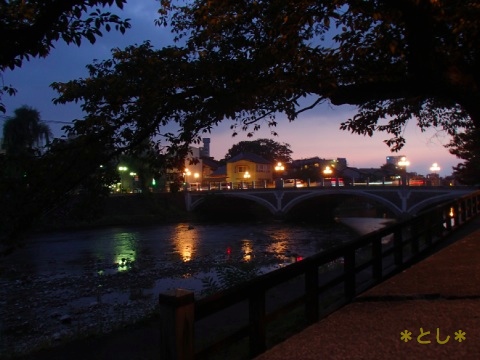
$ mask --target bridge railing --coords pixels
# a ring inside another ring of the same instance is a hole
[[[282,334],[290,334],[317,321],[322,317],[349,302],[358,294],[417,261],[451,233],[479,214],[480,210],[480,191],[437,206],[410,219],[379,230],[332,249],[320,253],[210,296],[196,300],[191,292],[178,291],[172,295],[161,294],[160,299],[163,337],[161,341],[163,359],[197,359],[210,358],[217,352],[217,358],[247,358],[256,356],[281,339]]]

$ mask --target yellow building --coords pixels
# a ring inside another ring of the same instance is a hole
[[[272,170],[272,164],[268,161],[260,156],[250,153],[240,153],[227,161],[226,168],[227,176],[227,180],[232,183],[234,187],[235,187],[243,183],[248,184],[253,187],[261,187],[272,182],[273,177]]]

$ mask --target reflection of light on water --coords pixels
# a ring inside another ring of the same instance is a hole
[[[243,260],[247,261],[247,262],[251,260],[252,258],[253,248],[252,244],[253,245],[252,241],[247,239],[243,239],[245,240],[242,240],[242,246]]]
[[[183,224],[180,224],[175,227],[174,236],[173,242],[176,248],[176,251],[180,254],[182,261],[187,262],[192,260],[195,254],[196,246],[198,239],[198,233],[196,229],[192,226],[187,227]]]
[[[266,251],[272,253],[273,253],[278,256],[284,257],[286,251],[288,247],[288,232],[281,229],[279,229],[276,231],[271,233],[270,235],[273,241],[266,247]]]
[[[131,232],[126,232],[124,233],[119,233],[114,235],[114,245],[115,263],[119,272],[127,271],[131,268],[136,259],[137,251],[137,237],[135,233]]]

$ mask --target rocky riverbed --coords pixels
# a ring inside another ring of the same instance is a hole
[[[144,318],[155,311],[158,293],[182,284],[196,292],[196,296],[200,296],[202,280],[208,274],[212,274],[212,259],[204,259],[187,264],[181,263],[168,267],[164,267],[153,264],[149,266],[142,264],[141,269],[134,263],[113,264],[110,268],[93,264],[80,275],[57,273],[25,276],[13,267],[2,269],[2,276],[0,280],[0,287],[2,294],[0,302],[1,335],[0,346],[0,358],[8,358],[29,353],[44,348],[49,348],[70,340],[98,334],[104,334]],[[264,258],[249,266],[273,268],[285,264],[274,254],[265,254]]]
[[[300,257],[291,249],[296,249],[304,257],[350,238],[349,232],[342,231],[331,236],[330,230],[323,233],[323,240],[317,240],[317,233],[305,233],[305,229],[291,229],[287,232],[282,232],[275,227],[265,236],[259,233],[258,226],[247,229],[247,236],[239,236],[238,244],[229,245],[223,238],[234,238],[227,228],[215,229],[227,234],[213,241],[208,240],[196,241],[190,228],[182,228],[169,238],[178,238],[180,244],[166,244],[164,252],[152,251],[153,247],[112,247],[114,254],[110,257],[108,252],[91,254],[82,245],[87,242],[96,246],[101,243],[99,239],[82,233],[73,246],[77,256],[68,256],[61,262],[57,252],[41,254],[41,250],[48,246],[56,250],[66,243],[72,244],[72,236],[51,238],[52,244],[38,243],[25,255],[19,256],[12,261],[0,263],[0,358],[11,358],[45,348],[55,347],[70,340],[106,333],[145,318],[155,311],[159,292],[178,287],[194,290],[197,298],[203,294],[204,286],[219,283],[218,270],[228,266],[238,267],[238,273],[233,272],[240,281],[291,263]],[[136,244],[130,237],[123,235],[120,239]],[[156,236],[151,244],[163,244]],[[232,271],[228,273],[228,283],[232,283]],[[190,256],[193,251],[202,255]],[[204,251],[201,245],[209,246]],[[64,251],[73,251],[66,247]]]

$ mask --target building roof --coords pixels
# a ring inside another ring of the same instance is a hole
[[[226,166],[219,166],[218,168],[209,175],[209,177],[225,177],[227,175],[227,171]]]
[[[210,157],[202,157],[201,160],[202,158],[203,165],[210,167],[213,170],[217,169],[219,166],[219,162]]]
[[[251,153],[241,153],[227,160],[227,163],[231,163],[241,161],[243,160],[253,162],[259,164],[271,164],[271,162],[258,155]]]

